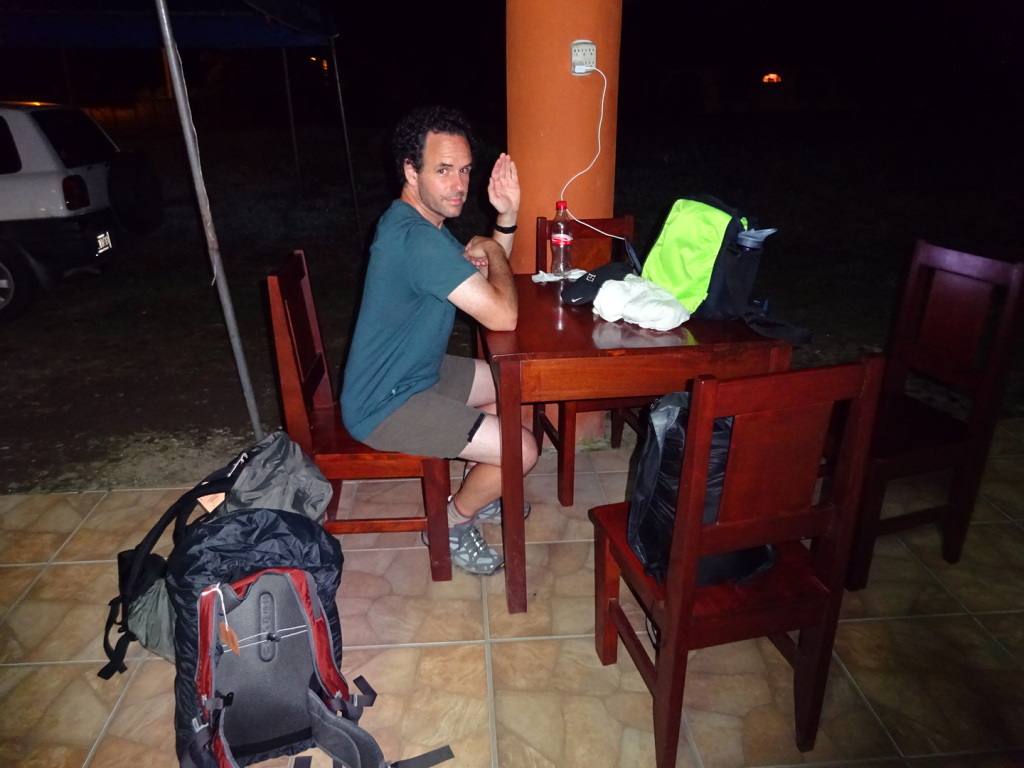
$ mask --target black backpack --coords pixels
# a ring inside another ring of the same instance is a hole
[[[340,544],[315,520],[301,512],[225,503],[189,522],[200,497],[230,492],[238,476],[238,459],[181,496],[157,522],[138,547],[119,556],[121,594],[111,602],[112,615],[165,593],[173,639],[176,751],[181,768],[238,768],[274,757],[292,755],[317,745],[344,768],[384,768],[388,765],[423,768],[452,757],[448,746],[407,761],[387,764],[374,738],[357,724],[364,707],[373,704],[376,694],[363,678],[356,678],[354,692],[340,671],[342,640],[336,600],[343,560]],[[174,547],[166,562],[151,551],[163,532],[174,524]],[[102,678],[123,670],[123,644],[119,642],[108,665],[99,673]],[[135,638],[125,619],[122,629],[129,641]]]
[[[663,583],[667,574],[673,533],[689,410],[689,392],[674,392],[664,396],[652,405],[648,415],[644,442],[639,458],[627,526],[627,541],[648,575]],[[702,556],[697,564],[697,586],[708,586],[729,581],[743,581],[771,567],[776,554],[771,546],[760,546],[742,550]],[[732,430],[732,417],[714,420],[703,516],[704,523],[717,522]]]
[[[126,669],[124,662],[130,642],[136,642],[174,664],[174,615],[166,589],[166,559],[152,552],[159,538],[170,524],[174,524],[174,543],[181,541],[190,516],[198,500],[219,502],[221,512],[254,507],[261,507],[299,512],[321,522],[332,496],[332,487],[311,459],[283,432],[278,431],[269,435],[208,476],[167,511],[138,546],[118,554],[119,592],[110,602],[104,637],[104,646],[109,662],[98,674],[105,680]],[[111,646],[110,635],[115,626],[120,638]]]

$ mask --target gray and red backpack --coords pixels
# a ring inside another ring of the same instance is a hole
[[[376,694],[362,677],[353,679],[353,689],[340,670],[342,643],[336,599],[343,559],[340,543],[324,531],[319,521],[330,499],[330,486],[312,463],[283,433],[275,433],[178,498],[136,548],[118,555],[120,594],[112,600],[106,632],[116,625],[122,636],[114,647],[104,638],[109,662],[99,674],[106,679],[125,670],[124,657],[132,639],[175,663],[175,724],[177,757],[182,768],[236,768],[318,747],[344,768],[425,768],[453,757],[447,746],[418,757],[389,764],[374,738],[357,724],[364,708],[373,704]],[[152,552],[164,531],[174,524],[174,548],[166,560]],[[223,503],[190,522],[200,498],[226,493]],[[259,506],[259,500],[272,500],[273,507]]]

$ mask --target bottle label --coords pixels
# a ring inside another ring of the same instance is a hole
[[[551,233],[551,242],[553,246],[568,246],[572,244],[573,238],[570,233]]]

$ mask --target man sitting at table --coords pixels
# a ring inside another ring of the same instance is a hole
[[[470,129],[461,113],[442,107],[418,108],[400,121],[393,136],[393,149],[402,192],[381,217],[371,248],[363,298],[344,375],[341,402],[345,426],[354,437],[379,450],[466,460],[469,470],[448,505],[452,562],[469,573],[490,575],[504,567],[503,558],[483,540],[476,523],[501,521],[500,434],[494,380],[485,361],[446,355],[457,307],[490,330],[513,330],[517,321],[517,300],[509,259],[520,201],[520,188],[515,163],[504,152],[497,158],[488,183],[488,197],[498,216],[492,239],[476,235],[464,247],[444,227],[445,219],[460,216],[467,197],[472,161]],[[521,434],[524,470],[528,472],[537,461],[536,442],[525,428]]]

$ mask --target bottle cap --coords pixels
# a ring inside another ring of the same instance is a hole
[[[566,201],[557,201],[556,204],[556,210],[563,210],[567,209],[567,205]]]

